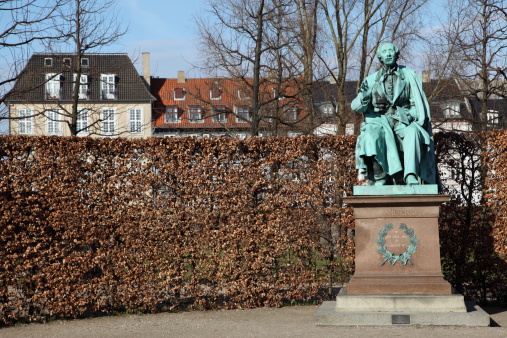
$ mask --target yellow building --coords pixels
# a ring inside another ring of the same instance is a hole
[[[135,138],[152,136],[151,107],[154,98],[150,93],[145,79],[140,77],[127,54],[85,54],[78,58],[75,54],[47,54],[37,53],[32,56],[7,98],[6,103],[9,108],[10,123],[9,128],[10,134],[41,135],[113,137],[117,136]]]

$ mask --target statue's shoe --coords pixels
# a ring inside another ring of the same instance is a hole
[[[418,185],[419,183],[419,182],[415,175],[408,175],[406,181],[407,185]]]

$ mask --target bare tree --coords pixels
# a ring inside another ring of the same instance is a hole
[[[60,8],[64,5],[67,0],[58,0],[46,1],[43,5],[40,1],[32,0],[2,0],[0,3],[0,15],[2,18],[2,23],[0,27],[0,105],[5,102],[6,97],[15,81],[17,81],[26,62],[33,50],[34,46],[44,42],[54,41],[60,39],[61,37],[52,25],[52,21],[57,15]],[[0,111],[0,117],[4,119],[8,118],[8,110],[3,105]],[[34,88],[24,88],[24,90],[30,90]]]
[[[296,0],[292,3],[295,8],[293,15],[286,18],[291,24],[289,32],[290,36],[295,38],[295,43],[289,43],[288,47],[292,55],[296,57],[302,68],[302,86],[300,94],[303,102],[304,108],[308,115],[310,128],[314,128],[316,123],[315,118],[313,95],[313,83],[315,79],[314,67],[316,62],[316,51],[318,47],[318,37],[319,33],[318,16],[318,0]]]
[[[344,134],[347,115],[347,102],[345,94],[345,82],[355,72],[360,82],[369,72],[372,66],[374,58],[374,52],[382,41],[391,41],[396,43],[402,48],[406,46],[409,37],[414,37],[416,30],[412,27],[413,19],[427,1],[425,0],[392,0],[386,1],[374,0],[352,1],[328,0],[320,0],[325,24],[322,28],[330,44],[331,56],[320,53],[320,58],[324,61],[337,86],[336,118],[338,134]]]
[[[490,114],[490,101],[500,97],[506,97],[504,86],[506,78],[504,73],[507,66],[507,19],[506,12],[507,4],[502,0],[470,0],[465,2],[450,0],[451,17],[446,37],[453,49],[451,56],[455,62],[451,64],[452,75],[459,79],[465,93],[479,103],[479,113],[477,117],[481,124],[480,129],[488,129],[488,124],[497,123],[499,119],[498,112]]]
[[[291,57],[287,46],[295,43],[293,37],[288,37],[289,26],[286,18],[293,10],[292,1],[284,0],[211,0],[209,3],[208,16],[199,18],[196,21],[201,41],[201,51],[207,61],[197,67],[213,72],[214,77],[224,77],[236,79],[238,88],[245,91],[248,98],[251,117],[248,122],[251,127],[251,135],[258,135],[262,120],[269,121],[275,121],[290,124],[295,121],[285,121],[278,113],[281,104],[288,101],[280,98],[295,97],[294,90],[297,85],[295,80],[301,75],[297,71],[299,61]]]
[[[69,66],[70,70],[74,75],[69,80],[73,85],[70,105],[66,102],[52,102],[58,106],[58,121],[64,123],[68,126],[71,135],[76,135],[82,131],[78,126],[78,116],[85,113],[93,117],[90,124],[83,126],[91,133],[100,133],[99,125],[103,119],[100,115],[100,111],[89,105],[81,107],[81,87],[86,84],[87,79],[91,77],[100,78],[99,74],[93,74],[93,68],[88,67],[84,69],[81,61],[87,53],[100,51],[101,47],[110,46],[119,40],[126,32],[119,21],[115,10],[116,0],[68,0],[66,6],[62,6],[57,9],[57,15],[53,17],[53,23],[59,35],[63,37],[63,44],[48,44],[48,49],[52,50],[57,49],[57,54],[67,49],[76,59]]]

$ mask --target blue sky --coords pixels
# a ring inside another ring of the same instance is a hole
[[[150,52],[151,58],[151,73],[155,76],[172,78],[177,76],[177,70],[185,70],[188,77],[197,77],[204,75],[192,69],[191,63],[198,61],[199,55],[196,48],[197,38],[193,17],[203,11],[208,0],[118,0],[120,16],[124,18],[124,22],[129,24],[129,31],[117,44],[102,51],[106,52],[127,52],[135,62],[137,69],[141,72],[140,53],[145,52]],[[443,4],[446,0],[429,0],[431,11],[444,16]]]
[[[119,16],[124,18],[124,23],[129,25],[129,32],[115,45],[102,51],[107,52],[127,52],[134,60],[138,69],[141,70],[140,53],[145,52],[150,52],[151,58],[151,75],[162,77],[176,77],[179,69],[187,72],[189,76],[198,76],[192,72],[190,62],[197,61],[198,55],[196,48],[196,32],[193,26],[193,16],[197,15],[203,8],[208,0],[118,0]]]

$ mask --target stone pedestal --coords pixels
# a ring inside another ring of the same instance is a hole
[[[357,196],[344,198],[344,202],[354,207],[355,223],[355,273],[347,286],[347,294],[452,294],[451,285],[444,280],[441,271],[438,221],[440,205],[449,200],[449,196],[437,195],[392,195],[390,196]],[[400,255],[407,251],[411,243],[405,229],[400,229],[400,225],[412,230],[418,241],[414,246],[416,251],[410,254],[410,260],[404,265],[398,260],[387,261],[379,252],[379,245],[377,241],[383,237],[378,233],[385,229],[389,223],[393,226],[384,237],[386,249],[394,255]]]
[[[438,223],[440,205],[449,200],[449,196],[438,195],[436,185],[422,186],[354,187],[354,197],[343,198],[345,203],[354,207],[355,225],[355,272],[347,286],[341,290],[335,302],[324,302],[319,308],[316,314],[316,325],[415,325],[452,325],[489,326],[489,315],[473,303],[465,302],[462,295],[453,294],[451,286],[443,277],[441,271]]]

